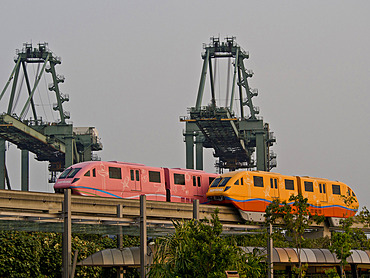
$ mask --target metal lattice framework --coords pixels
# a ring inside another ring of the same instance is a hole
[[[52,77],[52,82],[49,86],[49,90],[55,92],[56,100],[57,102],[52,109],[59,112],[60,119],[60,123],[65,124],[66,120],[70,118],[69,113],[63,110],[62,104],[67,101],[69,101],[69,96],[61,93],[58,84],[64,82],[64,76],[58,75],[57,76],[55,66],[61,63],[61,59],[53,54],[48,48],[46,43],[39,43],[37,48],[33,48],[31,43],[25,43],[22,50],[17,50],[15,61],[16,64],[0,96],[0,101],[4,96],[10,83],[13,81],[8,105],[7,114],[11,115],[15,113],[15,101],[18,82],[19,78],[20,70],[22,67],[27,89],[29,95],[19,115],[18,114],[19,119],[25,119],[28,110],[31,105],[32,114],[35,121],[38,121],[40,118],[37,113],[34,101],[34,95],[41,79],[44,73],[50,73]],[[31,84],[27,67],[28,64],[38,64],[43,66],[36,76],[33,86]]]
[[[214,156],[218,158],[217,165],[221,173],[225,169],[234,170],[240,168],[254,169],[267,171],[276,166],[276,155],[269,149],[275,141],[273,134],[269,129],[269,125],[263,122],[262,118],[258,117],[259,109],[253,105],[253,97],[258,96],[258,90],[249,88],[248,79],[253,76],[253,72],[245,68],[244,61],[249,58],[249,53],[243,50],[235,41],[235,37],[227,37],[224,42],[220,42],[219,38],[211,38],[211,43],[204,46],[205,51],[202,55],[203,65],[196,103],[195,107],[189,108],[189,116],[180,118],[181,121],[186,122],[186,129],[184,133],[186,148],[186,167],[194,169],[194,143],[196,147],[196,169],[203,169],[203,148],[214,148]],[[231,95],[226,91],[226,106],[217,106],[216,97],[214,68],[217,59],[227,58],[232,61],[234,67],[231,86]],[[210,90],[210,105],[202,106],[207,76],[209,70]],[[238,98],[240,115],[236,116],[234,109],[234,100]],[[255,151],[257,159],[253,157]]]
[[[16,50],[15,65],[7,82],[0,95],[0,102],[6,103],[5,94],[10,91],[6,111],[0,117],[0,189],[5,188],[5,179],[10,189],[10,183],[7,174],[5,165],[5,142],[8,141],[16,145],[22,151],[21,170],[21,189],[27,192],[29,188],[29,152],[35,153],[37,161],[49,161],[50,182],[54,182],[58,172],[62,171],[67,167],[77,162],[93,160],[92,151],[100,151],[102,147],[95,128],[91,127],[78,128],[65,121],[70,118],[68,111],[63,110],[63,103],[69,101],[69,95],[61,93],[58,85],[64,82],[64,76],[58,75],[55,68],[61,63],[61,59],[53,54],[48,48],[46,43],[39,43],[34,49],[31,43],[24,43],[22,50]],[[48,86],[47,90],[55,93],[56,102],[52,108],[59,116],[59,120],[52,122],[44,122],[36,109],[35,94],[39,90],[41,78],[50,72],[52,81]],[[33,84],[27,67],[30,63],[38,65]],[[16,108],[20,99],[25,101],[21,109]],[[22,84],[26,84],[26,96],[22,95]],[[32,116],[27,120],[30,108]]]

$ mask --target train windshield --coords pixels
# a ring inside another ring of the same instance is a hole
[[[73,178],[81,169],[82,168],[68,168],[70,169],[66,169],[60,176],[59,179],[69,178]]]
[[[72,171],[71,170],[67,177],[68,178],[72,178],[82,169],[80,168],[73,168]]]
[[[214,180],[210,186],[211,187],[217,187],[219,183],[222,179],[223,178],[219,177],[215,179]]]
[[[219,187],[224,187],[231,178],[232,177],[227,177],[225,178],[224,178],[218,186]]]
[[[69,168],[65,170],[59,177],[59,179],[63,179],[67,177],[67,176],[70,172],[72,169],[73,168]]]

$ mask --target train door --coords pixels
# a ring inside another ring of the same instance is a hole
[[[270,186],[271,198],[279,198],[278,180],[277,178],[270,178]]]
[[[320,201],[325,202],[327,202],[328,201],[327,196],[327,187],[326,183],[319,183],[320,200]]]
[[[193,187],[194,191],[193,191],[195,196],[202,196],[203,194],[202,190],[201,177],[199,176],[193,176]]]
[[[134,185],[132,189],[133,190],[141,191],[141,185],[140,170],[138,169],[131,169],[130,172],[130,176],[131,180],[134,184]]]

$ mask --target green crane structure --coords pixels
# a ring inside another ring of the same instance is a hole
[[[270,148],[276,140],[269,128],[268,124],[263,122],[262,118],[258,117],[259,109],[253,105],[252,98],[258,95],[258,90],[249,88],[248,79],[253,76],[253,71],[245,69],[244,60],[249,58],[249,54],[236,44],[235,37],[228,37],[221,43],[219,38],[212,37],[210,45],[203,45],[206,52],[202,53],[203,64],[196,103],[194,107],[189,108],[189,116],[180,117],[180,121],[185,122],[184,140],[186,144],[186,167],[194,170],[194,144],[196,148],[196,169],[203,170],[203,148],[214,148],[214,156],[218,158],[216,165],[221,173],[225,169],[234,170],[242,168],[253,169],[268,171],[276,166],[276,154]],[[232,76],[231,93],[226,92],[226,103],[225,107],[218,106],[216,102],[215,76],[212,62],[222,58],[228,58],[234,67]],[[210,101],[208,106],[202,106],[208,69],[210,84]],[[238,100],[240,115],[236,116],[234,109],[234,99]],[[246,113],[245,109],[249,109],[249,114]]]
[[[95,127],[75,127],[70,123],[65,122],[70,117],[68,112],[63,109],[63,103],[69,101],[69,96],[60,92],[59,84],[64,82],[64,77],[56,73],[55,67],[61,63],[61,59],[53,54],[48,48],[47,43],[39,43],[34,49],[31,43],[24,43],[22,50],[16,50],[15,66],[5,86],[0,95],[0,102],[6,102],[5,94],[9,91],[8,87],[12,84],[6,112],[0,115],[0,189],[5,189],[6,184],[9,189],[11,188],[7,173],[5,159],[6,147],[6,141],[13,143],[21,150],[21,188],[24,192],[29,190],[29,152],[34,153],[38,161],[49,161],[50,182],[55,182],[57,173],[62,171],[67,167],[77,162],[93,160],[93,151],[103,150]],[[39,90],[40,79],[50,72],[52,81],[48,86],[48,90],[55,93],[56,102],[52,109],[58,113],[59,119],[53,122],[44,122],[36,109],[35,92]],[[27,64],[38,64],[38,69],[32,85],[27,68]],[[22,109],[18,110],[17,105],[22,98],[22,85],[25,80],[27,95],[23,97],[25,101]],[[30,109],[32,117],[26,119]],[[21,67],[23,71],[23,77],[20,77]]]

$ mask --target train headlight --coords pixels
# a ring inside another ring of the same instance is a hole
[[[223,201],[224,200],[224,196],[214,196],[214,200],[217,201]]]

